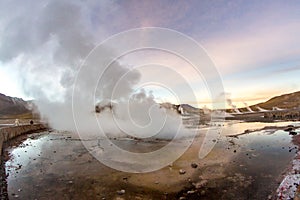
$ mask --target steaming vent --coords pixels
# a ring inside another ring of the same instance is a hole
[[[116,105],[114,104],[116,103],[110,102],[101,102],[96,105],[95,106],[95,111],[96,113],[100,113],[107,110],[108,111],[113,112],[114,109]]]
[[[269,111],[258,106],[255,107],[261,112],[262,112]]]
[[[273,107],[272,110],[274,111],[278,111],[285,110],[278,107]]]

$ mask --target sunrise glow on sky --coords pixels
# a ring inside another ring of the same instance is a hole
[[[0,92],[10,96],[15,96],[27,99],[35,98],[29,91],[28,87],[24,87],[24,82],[34,81],[34,76],[24,76],[22,80],[23,73],[29,75],[30,71],[22,72],[22,67],[30,66],[33,61],[42,60],[48,55],[44,44],[49,44],[49,38],[59,38],[57,45],[68,43],[69,38],[75,39],[67,47],[71,50],[77,48],[82,48],[76,42],[80,43],[80,37],[92,37],[95,44],[104,40],[110,36],[129,29],[144,27],[160,27],[172,29],[183,33],[197,41],[206,51],[215,64],[222,78],[225,91],[238,106],[244,106],[244,101],[249,105],[264,101],[273,96],[300,90],[299,76],[300,72],[300,1],[282,1],[270,0],[262,1],[258,0],[250,1],[243,0],[233,1],[214,1],[209,0],[193,1],[140,1],[136,0],[122,1],[64,1],[52,1],[51,6],[45,1],[36,2],[30,0],[26,1],[0,1]],[[51,13],[51,9],[56,10],[52,15],[58,18],[48,18],[42,23],[38,20]],[[73,37],[72,33],[81,30],[83,26],[85,31],[79,38]],[[53,79],[60,81],[56,73],[66,73],[56,68]],[[19,62],[21,56],[30,56],[31,60]],[[51,63],[57,67],[57,63],[48,62],[50,76],[51,74]],[[204,103],[208,99],[199,94],[200,98]],[[65,35],[64,30],[70,30],[70,35]],[[76,16],[69,16],[73,12],[77,12]],[[177,68],[185,66],[177,63]],[[45,81],[41,84],[50,84]],[[170,65],[176,65],[170,61]],[[80,23],[77,28],[76,22]]]

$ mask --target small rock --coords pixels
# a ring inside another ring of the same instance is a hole
[[[289,127],[285,129],[283,130],[287,132],[293,131],[293,127]]]
[[[195,163],[192,163],[191,166],[193,168],[197,168],[199,166]]]
[[[203,194],[204,196],[206,192],[204,191],[206,190],[202,190],[200,194],[203,196]]]
[[[122,190],[118,190],[117,193],[118,195],[122,195],[125,194],[125,190],[123,188]]]
[[[180,169],[179,172],[180,175],[182,175],[186,173],[186,171],[182,169]]]
[[[197,190],[198,189],[203,187],[209,182],[207,180],[202,180],[198,182],[193,184]]]
[[[297,132],[293,131],[291,131],[290,130],[289,135],[297,135]]]
[[[186,197],[180,197],[179,200],[186,200]]]
[[[268,195],[268,200],[271,200],[272,199],[272,195]]]
[[[196,192],[193,190],[191,190],[186,193],[188,194],[192,194]]]

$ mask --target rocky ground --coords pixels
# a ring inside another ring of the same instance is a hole
[[[277,198],[281,200],[290,199],[300,200],[300,151],[298,151],[293,161],[291,166],[288,170],[284,178],[279,186],[277,190]],[[299,147],[298,149],[300,149],[300,135],[299,136],[298,134],[293,136],[293,138],[292,142]],[[295,134],[298,132],[296,132],[294,127],[289,127],[289,130]]]
[[[279,128],[281,132],[276,132],[276,127],[266,128],[259,131],[247,131],[247,134],[230,137],[219,138],[215,147],[204,160],[198,160],[199,145],[202,138],[197,138],[189,149],[180,159],[160,170],[144,174],[134,174],[122,172],[106,167],[93,157],[89,153],[82,145],[79,138],[67,132],[45,132],[41,134],[32,134],[27,137],[19,138],[6,145],[6,173],[2,175],[7,179],[8,187],[8,196],[12,199],[16,198],[21,199],[117,199],[236,199],[271,199],[276,197],[275,191],[278,186],[278,179],[295,154],[296,149],[288,142],[289,132],[281,131],[288,126]],[[158,141],[151,143],[133,141],[133,148],[138,148],[165,145],[165,141]],[[115,141],[123,144],[130,145],[131,141]]]

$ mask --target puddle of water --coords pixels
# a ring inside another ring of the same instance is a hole
[[[222,135],[237,135],[242,133],[246,130],[254,130],[261,129],[265,127],[281,126],[285,126],[290,125],[299,126],[300,124],[300,122],[293,122],[295,121],[287,122],[274,122],[270,123],[262,122],[241,122],[237,123],[234,121],[227,121],[229,122],[225,122],[225,128],[221,131]],[[270,128],[269,130],[271,130]]]
[[[103,199],[114,199],[121,196],[117,195],[118,190],[125,189],[126,193],[120,197],[127,199],[177,199],[182,195],[192,199],[198,199],[200,194],[201,199],[265,199],[277,188],[280,175],[290,163],[296,150],[291,143],[291,136],[286,132],[279,130],[269,129],[238,136],[238,138],[229,138],[225,135],[241,134],[247,129],[258,129],[268,126],[283,126],[291,124],[291,122],[271,123],[238,123],[226,122],[222,134],[213,150],[202,160],[198,160],[199,145],[204,137],[198,137],[184,155],[170,166],[154,172],[143,174],[132,174],[116,171],[101,164],[88,153],[79,140],[75,139],[68,133],[46,133],[42,136],[29,138],[22,142],[19,146],[7,149],[11,158],[5,164],[7,174],[8,192],[11,199],[18,197],[22,199],[47,199],[51,198],[66,199]],[[146,143],[140,142],[136,151],[144,152],[162,147],[166,142]],[[137,146],[133,140],[116,140],[116,144],[122,145],[132,149]],[[192,185],[204,180],[208,182],[197,191]],[[179,169],[183,169],[187,172],[183,175],[178,174]],[[197,169],[191,167],[191,163],[198,163]],[[196,190],[196,192],[187,194],[188,190]]]
[[[287,132],[279,130],[270,135],[268,131],[260,131],[241,136],[237,139],[236,144],[232,146],[230,150],[233,150],[237,154],[231,162],[227,170],[227,177],[233,177],[239,174],[244,177],[239,184],[227,189],[232,196],[225,194],[224,197],[233,197],[233,193],[235,198],[248,199],[265,199],[274,192],[280,180],[280,176],[286,169],[290,165],[291,161],[294,157],[297,150],[295,146],[291,144],[291,138]],[[226,179],[227,185],[232,185],[230,179]]]

